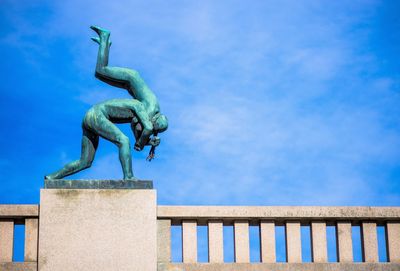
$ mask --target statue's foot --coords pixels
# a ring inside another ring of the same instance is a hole
[[[100,45],[101,41],[99,37],[92,37],[91,39],[95,42]],[[110,48],[112,43],[110,40],[108,43],[108,47]]]
[[[95,42],[100,45],[100,38],[98,37],[92,37],[91,39]]]
[[[100,45],[101,42],[104,41],[108,44],[108,47],[109,49],[112,43],[110,40],[110,31],[106,30],[96,26],[91,26],[91,30],[92,29],[100,36],[98,37],[92,37],[91,39],[95,42]]]
[[[127,181],[137,181],[140,179],[135,178],[137,177],[132,176],[130,177],[124,177],[124,180]]]
[[[110,35],[110,31],[107,30],[99,27],[97,26],[91,26],[89,27],[93,30],[98,34],[101,39],[104,38],[108,38]]]

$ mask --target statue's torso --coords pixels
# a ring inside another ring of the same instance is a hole
[[[91,118],[96,116],[101,115],[105,117],[109,120],[114,123],[130,123],[135,116],[134,107],[134,103],[137,103],[137,101],[130,99],[112,99],[114,100],[109,100],[95,105],[88,111],[85,117]]]

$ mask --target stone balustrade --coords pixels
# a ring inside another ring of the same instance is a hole
[[[255,207],[233,206],[158,206],[157,212],[158,220],[158,271],[171,270],[177,271],[212,270],[255,270],[330,270],[400,270],[400,208],[396,207]],[[171,263],[171,228],[174,224],[182,227],[182,263]],[[197,256],[197,226],[208,226],[208,263],[198,263]],[[249,225],[259,225],[260,255],[260,263],[250,263]],[[223,226],[233,226],[234,236],[234,263],[224,263]],[[276,252],[275,226],[284,226],[286,243],[286,263],[276,263]],[[310,226],[312,263],[302,263],[301,225]],[[353,225],[360,226],[361,231],[363,263],[353,263],[352,230]],[[328,263],[327,234],[327,226],[335,226],[337,242],[337,263]],[[387,263],[379,263],[378,249],[377,226],[385,226],[387,250]]]
[[[400,207],[256,207],[234,206],[157,206],[157,243],[158,271],[194,271],[198,270],[211,271],[233,271],[237,270],[256,271],[310,270],[321,271],[362,270],[375,271],[400,270]],[[39,205],[0,205],[0,270],[37,270],[38,245]],[[24,262],[13,262],[14,225],[25,225],[24,254]],[[182,232],[182,262],[176,263],[171,261],[171,226],[181,226]],[[197,240],[197,232],[198,226],[207,226],[208,238],[208,263],[198,263]],[[250,263],[250,242],[249,227],[254,225],[259,226],[260,256],[260,263]],[[234,263],[224,263],[224,226],[233,226],[234,238]],[[310,226],[312,262],[302,263],[301,225]],[[284,226],[286,243],[286,263],[277,262],[277,253],[275,235],[276,226]],[[353,262],[352,225],[361,227],[362,262],[358,263]],[[327,226],[334,226],[336,230],[337,252],[337,262],[328,262],[327,235]],[[377,226],[385,226],[387,262],[379,262]]]
[[[38,205],[0,205],[0,270],[4,271],[19,270],[29,271],[37,270],[38,240],[38,224],[39,210]],[[25,225],[24,250],[24,262],[13,262],[14,232],[14,225]]]

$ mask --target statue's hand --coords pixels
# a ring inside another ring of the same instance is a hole
[[[151,138],[148,143],[150,145],[156,147],[160,144],[160,138],[156,136],[155,136]]]
[[[134,145],[134,149],[137,151],[141,151],[143,148],[137,143]]]

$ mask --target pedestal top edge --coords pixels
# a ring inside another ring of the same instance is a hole
[[[45,178],[44,185],[44,189],[153,189],[153,181],[149,180],[136,180],[138,181],[132,180],[93,180],[95,179],[87,180],[84,179],[76,180],[54,179],[50,180]]]

